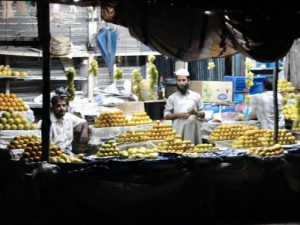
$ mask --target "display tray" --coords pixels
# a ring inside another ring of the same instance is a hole
[[[285,158],[288,160],[297,160],[297,162],[300,158],[300,152],[297,148],[297,151],[289,151],[285,153]]]
[[[260,162],[265,163],[270,162],[274,162],[279,161],[284,158],[284,154],[277,155],[271,156],[262,156],[250,155],[249,153],[248,157],[249,159]]]
[[[179,159],[174,157],[159,156],[158,158],[154,159],[146,159],[140,162],[140,163],[139,167],[143,170],[150,170],[152,171],[173,169],[179,167],[180,167],[181,164]]]
[[[91,156],[87,156],[83,158],[85,161],[90,162],[100,162],[98,161],[102,162],[106,162],[112,159],[116,158],[116,156],[112,156],[100,157],[96,155],[89,155]]]
[[[60,171],[66,172],[83,171],[90,167],[97,166],[93,163],[90,163],[85,162],[81,163],[50,163],[56,165],[62,170]]]
[[[230,148],[227,149],[223,151],[218,151],[219,157],[220,157],[224,160],[222,161],[230,161],[241,160],[246,159],[247,155],[247,150],[237,150]]]
[[[281,145],[283,149],[289,149],[298,147],[300,150],[300,146],[298,142],[297,144],[287,145]]]
[[[183,156],[176,153],[159,153],[160,156],[167,157],[171,159],[178,159],[183,157]]]
[[[230,140],[218,141],[211,141],[210,139],[210,143],[216,144],[214,145],[217,147],[231,147],[231,145],[233,141],[234,140]]]
[[[207,153],[203,153],[199,156],[193,156],[185,155],[187,156],[182,156],[182,159],[188,164],[195,164],[199,165],[200,164],[217,163],[221,162],[222,159],[215,153],[217,152],[209,152]]]
[[[110,170],[121,172],[138,171],[140,163],[145,160],[143,159],[136,159],[118,158],[115,158],[108,160],[107,165]]]
[[[285,154],[289,154],[292,153],[293,154],[300,153],[300,148],[289,148],[284,150]]]

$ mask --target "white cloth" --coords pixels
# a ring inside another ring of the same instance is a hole
[[[165,107],[164,113],[164,117],[169,114],[180,113],[188,112],[189,110],[194,109],[198,111],[202,110],[203,104],[201,96],[197,93],[193,91],[189,90],[187,95],[183,95],[178,91],[172,94],[167,100]],[[173,121],[173,129],[179,134],[181,134],[184,140],[191,140],[195,144],[202,143],[201,128],[201,124],[199,120],[195,116],[191,115],[188,119],[177,119]]]
[[[262,129],[274,129],[274,112],[273,95],[273,91],[265,91],[264,93],[252,95],[250,99],[251,109],[250,118],[254,118],[256,116],[259,121],[260,121]],[[284,118],[282,110],[283,110],[282,101],[282,96],[279,92],[277,96],[278,98],[278,109],[279,113],[278,118],[278,122],[279,128],[284,128],[285,122],[284,123]]]
[[[51,142],[63,149],[72,149],[72,145],[71,144],[73,140],[73,136],[74,130],[79,131],[81,131],[83,122],[87,122],[85,120],[78,117],[72,114],[68,113],[67,112],[63,118],[64,119],[59,120],[56,118],[53,112],[51,112],[50,117],[51,123],[50,134],[50,138]]]

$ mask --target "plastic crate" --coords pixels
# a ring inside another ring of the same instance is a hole
[[[266,78],[266,76],[255,76],[253,80],[253,86],[250,88],[249,93],[250,94],[255,94],[262,93],[263,91],[263,83]]]
[[[259,83],[255,84],[250,88],[249,93],[251,95],[261,93],[263,92],[263,83]]]
[[[233,84],[233,90],[234,92],[241,91],[246,91],[247,89],[245,81],[245,77],[243,76],[224,76],[224,81],[231,81]]]
[[[203,110],[206,111],[213,111],[214,113],[218,113],[219,111],[219,106],[217,105],[212,104],[208,103],[204,103]]]
[[[233,101],[236,102],[244,102],[245,100],[245,94],[243,93],[233,93]]]

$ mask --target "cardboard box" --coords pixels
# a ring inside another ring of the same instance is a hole
[[[232,82],[228,81],[191,81],[190,84],[190,89],[200,94],[203,100],[203,102],[213,102],[211,103],[220,102],[232,102],[232,93],[233,87]]]
[[[138,112],[143,112],[145,111],[144,102],[140,101],[135,101],[131,102],[125,102],[117,106],[120,110],[124,112],[125,116],[130,116],[133,114],[131,113]]]

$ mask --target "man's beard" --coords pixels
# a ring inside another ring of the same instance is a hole
[[[186,85],[177,85],[177,88],[180,93],[184,95],[186,94],[189,88],[189,84],[184,84]]]
[[[56,118],[60,119],[63,118],[66,112],[64,111],[60,111],[58,112],[54,112],[54,113],[56,117]]]

